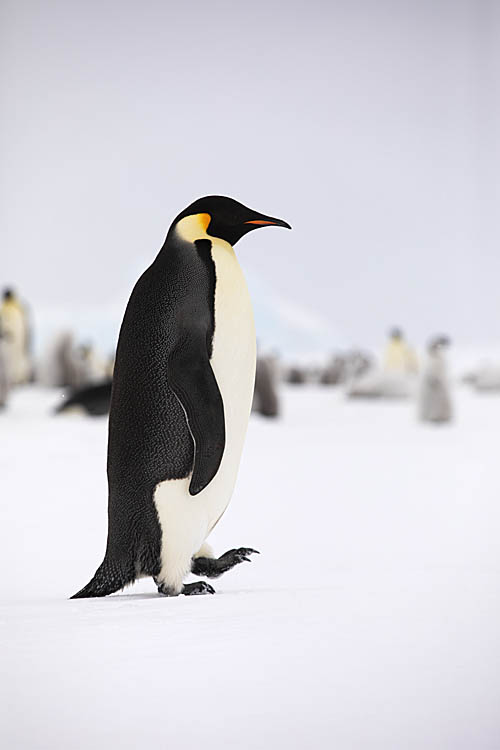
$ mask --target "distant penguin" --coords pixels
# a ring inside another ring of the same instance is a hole
[[[449,422],[452,417],[452,409],[450,391],[446,368],[446,364],[443,351],[449,346],[450,342],[446,336],[439,336],[432,339],[428,346],[428,354],[421,381],[419,396],[419,416],[422,421],[437,423]]]
[[[9,389],[9,384],[7,368],[7,363],[5,353],[5,340],[3,335],[0,320],[0,409],[2,409],[6,406]]]
[[[334,355],[320,373],[320,383],[323,385],[337,385],[346,381],[361,377],[372,368],[373,364],[371,355],[359,350],[354,349],[342,354]]]
[[[37,381],[44,386],[55,387],[66,387],[71,386],[74,380],[72,367],[73,335],[70,331],[61,331],[54,335],[45,347],[39,360],[37,368]]]
[[[307,373],[304,367],[297,366],[293,365],[288,371],[286,375],[286,382],[290,384],[297,385],[301,385],[307,383]]]
[[[338,355],[333,355],[320,373],[319,382],[323,385],[336,385],[340,383],[344,380],[346,367],[345,357]]]
[[[69,394],[56,409],[57,414],[74,411],[78,410],[90,416],[101,416],[109,413],[111,399],[112,385],[111,379],[107,379],[101,383],[93,384],[79,388],[73,389]]]
[[[139,279],[131,295],[121,327],[115,363],[109,425],[108,456],[108,538],[105,558],[91,581],[72,598],[104,596],[119,590],[139,577],[152,576],[163,595],[215,593],[206,582],[183,584],[188,573],[215,578],[256,552],[249,548],[234,549],[214,559],[205,541],[226,510],[233,491],[251,407],[255,372],[256,344],[251,299],[233,247],[247,232],[266,225],[290,228],[286,222],[256,212],[228,197],[212,196],[199,199],[177,216],[155,261]]]
[[[418,370],[418,362],[414,350],[407,342],[401,329],[397,328],[393,328],[389,333],[389,339],[386,349],[384,359],[384,369],[390,372],[401,374],[415,374]]]
[[[468,373],[463,377],[463,382],[473,386],[477,392],[488,392],[492,393],[500,391],[500,365],[492,361],[483,361],[476,370]]]
[[[12,289],[5,289],[3,295],[3,301],[0,307],[0,318],[4,340],[4,353],[7,369],[7,377],[12,386],[28,382],[31,376],[31,367],[29,355],[30,339],[30,334],[27,315],[25,309]]]
[[[279,406],[278,387],[276,374],[274,364],[268,357],[259,356],[257,359],[256,370],[254,399],[252,408],[256,412],[266,417],[279,417]]]
[[[112,367],[110,371],[109,363],[99,358],[91,343],[75,344],[74,336],[71,331],[62,331],[50,343],[44,355],[38,368],[38,378],[44,385],[64,387],[69,387],[74,389],[81,388],[94,383],[98,384],[112,376]]]
[[[90,343],[84,343],[74,348],[71,352],[71,358],[73,378],[70,384],[76,388],[81,388],[94,383],[98,383],[104,379],[106,375],[107,363],[101,360]]]

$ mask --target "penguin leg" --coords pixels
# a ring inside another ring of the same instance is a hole
[[[161,571],[158,576],[153,576],[156,583],[160,594],[166,596],[177,596],[181,594],[188,595],[214,594],[215,590],[208,583],[201,581],[189,584],[184,584],[183,581],[189,575],[191,566],[191,553],[183,549],[175,551],[172,547],[167,546],[164,550],[165,554]],[[209,547],[204,545],[199,552],[203,551],[210,553]]]
[[[195,556],[192,561],[191,570],[192,574],[214,578],[219,576],[228,571],[243,561],[250,561],[249,555],[254,554],[259,554],[259,552],[251,548],[236,548],[228,551],[218,558]]]

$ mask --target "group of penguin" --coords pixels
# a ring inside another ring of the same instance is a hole
[[[418,384],[417,393],[418,414],[421,421],[433,423],[442,423],[449,422],[453,415],[449,379],[446,360],[446,351],[450,345],[450,339],[444,335],[438,335],[432,337],[428,343],[426,357]],[[387,372],[403,374],[410,378],[416,378],[418,371],[418,361],[414,350],[407,342],[401,329],[395,327],[390,333],[389,340],[386,351],[384,365]]]
[[[418,407],[418,416],[421,421],[438,424],[448,422],[453,418],[451,390],[446,361],[446,350],[450,344],[449,337],[441,335],[432,337],[427,346],[426,356],[420,372],[416,353],[406,340],[400,328],[394,328],[390,332],[381,367],[370,366],[364,372],[350,379],[346,387],[347,396],[351,398],[385,398],[389,399],[416,398]]]
[[[289,384],[298,385],[313,383],[328,386],[342,386],[347,397],[351,399],[372,399],[376,398],[387,399],[416,398],[418,405],[418,415],[421,422],[442,423],[449,422],[453,416],[450,381],[447,373],[446,350],[450,344],[449,337],[441,335],[432,337],[427,346],[426,355],[419,373],[419,363],[415,352],[405,338],[401,329],[394,328],[390,331],[381,366],[377,366],[375,358],[365,351],[354,349],[335,354],[324,367],[292,365],[285,373],[285,379]]]
[[[38,364],[37,378],[40,383],[46,386],[66,388],[73,393],[92,384],[101,382],[106,379],[111,377],[113,365],[111,358],[106,359],[98,354],[90,342],[77,343],[72,332],[68,330],[64,330],[53,337],[49,342]]]

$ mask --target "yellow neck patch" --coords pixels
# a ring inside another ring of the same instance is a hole
[[[211,221],[211,215],[207,213],[200,213],[185,217],[177,223],[176,230],[182,239],[189,242],[193,242],[198,239],[202,239],[209,238],[206,231]]]

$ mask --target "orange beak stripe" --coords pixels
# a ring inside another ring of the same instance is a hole
[[[253,220],[245,222],[245,224],[264,225],[275,225],[275,222],[271,221],[261,220]]]

